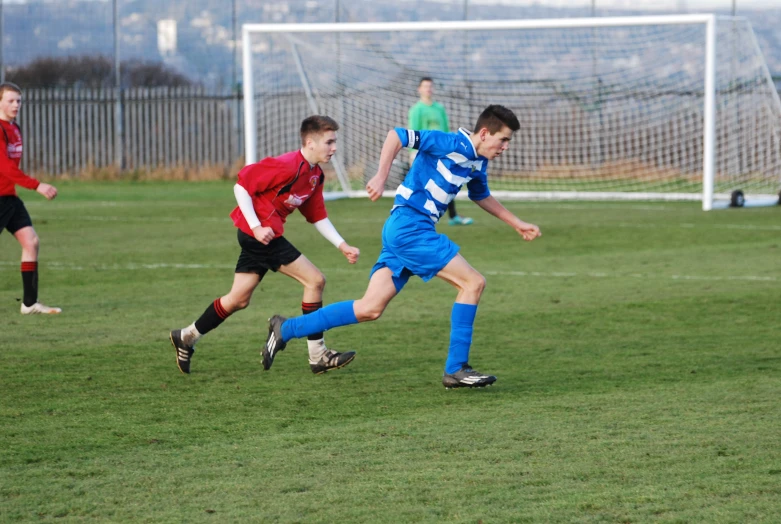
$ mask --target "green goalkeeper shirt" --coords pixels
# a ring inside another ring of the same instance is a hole
[[[448,119],[444,107],[439,102],[433,102],[430,106],[421,101],[419,101],[409,109],[409,124],[408,128],[414,130],[436,130],[446,132],[450,132]]]

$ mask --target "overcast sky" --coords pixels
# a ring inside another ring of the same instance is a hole
[[[680,12],[684,10],[689,13],[713,10],[728,11],[732,9],[733,0],[596,0],[597,8],[613,8],[632,9],[648,11],[655,10]],[[470,4],[478,4],[482,3],[516,5],[538,5],[554,7],[590,7],[592,0],[468,0]],[[781,0],[735,0],[738,13],[743,9],[776,9],[781,11]],[[4,4],[40,2],[42,0],[0,0]],[[447,3],[462,4],[464,0],[426,0]],[[110,3],[114,0],[80,0]],[[46,0],[50,2],[64,2],[73,0]],[[350,0],[356,2],[369,2],[373,0]],[[284,2],[284,0],[269,1],[269,3],[277,3]],[[120,2],[132,2],[132,0],[116,0]]]
[[[688,12],[714,10],[732,10],[732,0],[596,0],[597,7],[608,8],[620,8],[650,10],[660,10],[677,11],[684,7]],[[488,3],[495,4],[530,5],[534,4],[555,7],[591,7],[591,0],[469,0],[470,4]],[[781,10],[781,0],[736,0],[738,13],[741,9],[772,8]],[[439,0],[447,2],[449,0]]]

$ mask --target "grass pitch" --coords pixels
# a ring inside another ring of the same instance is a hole
[[[477,223],[464,229],[441,226],[489,281],[475,327],[471,364],[500,378],[492,389],[446,391],[441,384],[454,290],[444,283],[412,281],[378,322],[334,330],[325,335],[330,348],[358,350],[357,360],[344,369],[317,376],[309,372],[304,341],[293,341],[268,373],[261,370],[259,351],[271,313],[298,314],[301,286],[278,274],[268,275],[249,306],[199,342],[190,377],[178,372],[167,331],[193,322],[213,299],[229,290],[238,248],[228,214],[234,205],[230,183],[155,183],[61,184],[59,198],[49,203],[28,192],[23,194],[41,239],[40,300],[65,309],[58,317],[21,317],[18,243],[5,231],[0,243],[0,521],[303,522],[776,522],[781,511],[781,354],[779,350],[781,207],[703,213],[696,204],[562,203],[507,203],[517,215],[542,227],[543,237],[527,245],[509,228],[466,201],[458,209]],[[361,262],[353,267],[296,213],[285,235],[327,275],[326,302],[359,298],[380,248],[380,232],[390,201],[341,200],[327,204],[332,221],[348,241],[362,249]]]

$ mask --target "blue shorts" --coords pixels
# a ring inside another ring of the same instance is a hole
[[[394,284],[398,293],[413,274],[425,281],[430,280],[456,256],[460,248],[445,235],[437,233],[434,222],[427,216],[409,207],[403,206],[394,209],[385,223],[382,233],[382,250],[370,276],[383,267],[387,267],[392,271]]]

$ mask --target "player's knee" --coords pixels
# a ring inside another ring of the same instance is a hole
[[[377,304],[364,304],[357,300],[354,306],[354,311],[359,322],[373,321],[380,318],[384,311],[384,307]]]
[[[318,273],[317,277],[315,280],[315,285],[317,289],[321,291],[325,288],[326,282],[326,278],[324,274],[319,272]]]
[[[21,243],[24,250],[38,252],[39,248],[39,237],[34,232],[26,237],[25,237]]]
[[[244,309],[248,307],[250,303],[250,299],[248,298],[242,298],[235,303],[235,310],[240,310]]]
[[[232,313],[244,309],[248,307],[250,303],[250,297],[236,297],[226,296],[221,299],[221,303],[223,307],[227,312]]]
[[[356,315],[359,322],[375,321],[381,317],[383,311],[375,309],[373,310],[368,310],[364,312],[360,315]]]
[[[475,276],[471,277],[467,282],[465,287],[467,291],[478,296],[482,295],[483,292],[486,286],[486,280],[484,276],[479,273],[476,273]]]
[[[318,271],[309,278],[305,285],[309,289],[313,291],[321,292],[324,290],[326,283],[326,279],[324,274]]]

